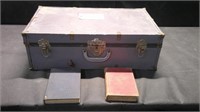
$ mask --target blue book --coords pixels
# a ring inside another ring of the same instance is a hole
[[[67,103],[80,103],[80,82],[81,76],[80,72],[76,72],[64,69],[52,69],[50,74],[48,83],[44,99],[45,104],[50,104]]]

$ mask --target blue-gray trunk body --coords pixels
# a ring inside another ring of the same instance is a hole
[[[164,35],[156,26],[156,31],[154,32],[150,30],[144,31],[144,34],[139,30],[132,33],[127,32],[123,33],[123,31],[118,34],[117,32],[119,28],[117,29],[115,34],[111,31],[106,33],[100,33],[95,34],[95,32],[91,33],[86,32],[82,34],[80,30],[75,31],[71,34],[66,30],[69,33],[63,33],[62,34],[63,30],[55,29],[57,30],[56,34],[53,29],[47,31],[43,29],[39,30],[42,25],[37,25],[37,29],[32,22],[32,20],[22,34],[23,35],[24,43],[26,44],[27,54],[29,58],[29,62],[32,69],[41,70],[45,69],[58,68],[63,68],[68,67],[80,69],[101,69],[107,67],[130,67],[134,69],[143,69],[156,70],[158,61],[162,45]],[[105,41],[106,45],[105,49],[101,55],[97,56],[92,55],[92,53],[88,50],[88,46],[87,42],[96,39],[96,38],[100,40]],[[39,46],[38,41],[42,39],[46,40],[50,43],[49,51],[45,57],[42,53],[42,47]],[[138,49],[136,49],[137,43],[140,40],[145,40],[147,46],[141,56],[138,52]],[[37,16],[38,11],[34,16]],[[101,31],[106,32],[106,29]],[[105,26],[105,29],[108,27],[110,26]],[[37,20],[39,21],[37,24],[42,21]],[[44,25],[44,22],[40,23]],[[43,32],[40,30],[44,30]],[[53,31],[53,33],[50,32]]]

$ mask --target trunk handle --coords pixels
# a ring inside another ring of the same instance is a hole
[[[89,57],[87,51],[88,50],[83,50],[83,55],[86,60],[92,62],[103,62],[109,59],[111,55],[111,51],[109,50],[108,49],[107,53],[105,57],[99,57],[101,58],[97,57]]]

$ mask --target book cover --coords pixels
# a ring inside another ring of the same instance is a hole
[[[134,75],[131,68],[105,68],[105,76],[106,94],[106,100],[109,101],[116,101],[133,102],[137,102],[139,95],[139,94],[136,83]]]
[[[44,99],[45,104],[49,104],[64,103],[79,103],[80,101],[80,84],[81,74],[78,72],[71,72],[64,70],[53,69],[50,74],[48,83]]]

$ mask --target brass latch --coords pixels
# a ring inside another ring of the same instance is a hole
[[[141,39],[138,41],[137,40],[136,50],[137,48],[138,56],[141,57],[143,56],[145,51],[147,47],[147,42],[145,40]]]
[[[87,50],[92,53],[92,55],[96,57],[101,55],[101,53],[102,55],[105,50],[106,46],[106,42],[97,38],[94,38],[94,39],[87,42]]]
[[[51,47],[48,40],[43,39],[39,39],[41,40],[38,40],[39,48],[40,46],[42,54],[44,57],[48,57],[49,55],[50,50],[51,52]]]

